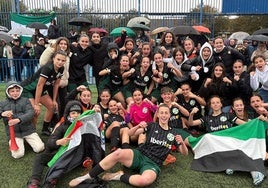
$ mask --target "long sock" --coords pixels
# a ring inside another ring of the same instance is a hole
[[[120,181],[126,183],[127,184],[131,184],[129,183],[130,175],[128,174],[124,174],[120,177]]]
[[[129,149],[130,147],[129,143],[123,143],[121,146],[122,149]]]
[[[118,146],[120,142],[120,127],[114,127],[111,131],[111,139],[110,137],[111,141],[111,147],[118,147]]]
[[[90,177],[95,178],[96,177],[103,172],[104,172],[104,170],[98,163],[97,165],[93,167],[93,168],[89,173]]]
[[[50,122],[45,122],[44,120],[43,125],[42,131],[43,130],[48,130],[48,128],[50,124]]]

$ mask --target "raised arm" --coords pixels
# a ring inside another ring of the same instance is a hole
[[[205,106],[206,106],[206,100],[205,102],[204,98],[201,97],[191,92],[189,93],[190,97],[190,98],[194,98],[200,105]]]
[[[196,120],[193,120],[193,118],[194,114],[198,112],[200,110],[198,108],[194,107],[190,113],[188,120],[188,126],[200,126],[201,124],[202,123],[200,119]]]
[[[189,115],[189,114],[188,110],[181,105],[175,102],[172,102],[172,105],[176,106],[184,116],[188,117]]]

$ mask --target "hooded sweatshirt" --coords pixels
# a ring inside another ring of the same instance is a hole
[[[198,71],[195,72],[199,75],[199,79],[194,81],[191,80],[192,91],[195,92],[197,92],[202,84],[206,78],[211,76],[213,67],[214,67],[215,63],[215,61],[213,55],[213,49],[210,44],[206,42],[206,43],[203,44],[200,50],[199,56],[196,58],[189,61],[187,61],[181,66],[182,70],[187,71],[194,71],[196,66],[201,66],[202,68]],[[211,53],[209,57],[205,59],[204,58],[202,54],[202,53],[205,48],[209,48],[209,49]]]
[[[202,61],[202,65],[204,65],[201,67],[207,67],[209,66],[209,62],[211,61],[213,54],[213,50],[211,45],[207,42],[205,42],[202,46],[200,50],[200,57]],[[205,48],[209,48],[209,49],[211,53],[209,57],[210,58],[204,59],[204,58],[202,54],[202,53],[204,49]]]
[[[4,119],[3,120],[5,125],[5,130],[8,138],[9,140],[9,133],[8,118],[6,117],[2,117],[1,114],[6,111],[10,111],[11,110],[13,114],[12,118],[15,119],[17,118],[20,119],[20,123],[19,123],[15,125],[14,124],[15,136],[21,138],[25,136],[29,135],[35,132],[34,126],[33,125],[32,120],[34,116],[34,110],[28,98],[21,97],[21,92],[22,94],[23,89],[18,83],[14,81],[11,81],[7,83],[6,88],[6,99],[0,102],[0,117]],[[8,94],[8,90],[15,87],[16,86],[20,88],[20,94],[19,98],[15,100],[11,98],[12,97]]]
[[[108,44],[107,49],[108,56],[106,58],[105,56],[104,63],[102,69],[108,68],[108,67],[112,65],[116,65],[119,64],[119,49],[116,43],[112,42]],[[110,52],[111,50],[115,50],[117,57],[114,59],[112,59],[111,55],[110,57]]]
[[[70,118],[69,119],[69,114],[71,110],[72,107],[79,107],[80,109],[81,114],[82,112],[82,107],[80,102],[75,100],[68,102],[65,108],[64,113],[64,122],[59,126],[58,126],[49,138],[46,145],[46,151],[54,153],[56,153],[58,148],[61,146],[59,145],[57,145],[56,142],[59,139],[63,138],[66,131],[68,129],[72,122]],[[75,108],[75,112],[77,109],[78,108]]]

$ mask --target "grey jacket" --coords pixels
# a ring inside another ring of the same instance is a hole
[[[35,132],[35,130],[32,122],[34,114],[34,110],[28,98],[21,97],[21,96],[17,99],[15,100],[10,98],[10,97],[7,92],[10,87],[14,87],[14,85],[21,87],[21,91],[20,95],[21,95],[23,88],[16,82],[12,81],[7,83],[6,90],[6,99],[0,102],[0,118],[3,118],[3,121],[5,125],[5,130],[8,138],[9,140],[9,133],[8,118],[6,117],[2,117],[2,113],[5,111],[11,110],[13,113],[12,119],[16,119],[14,118],[19,118],[21,122],[15,125],[14,128],[15,132],[15,136],[21,138],[25,136],[29,135]]]

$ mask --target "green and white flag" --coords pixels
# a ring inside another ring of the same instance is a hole
[[[224,171],[227,169],[232,169],[236,171],[259,171],[266,175],[266,171],[264,165],[264,161],[266,154],[266,142],[268,123],[258,119],[254,119],[242,125],[231,128],[225,130],[208,133],[202,136],[197,138],[189,137],[189,143],[193,150],[194,154],[194,159],[191,167],[193,170],[209,172],[217,172]]]
[[[50,14],[46,16],[28,16],[12,13],[11,14],[11,30],[15,31],[17,30],[19,31],[18,35],[21,35],[23,40],[30,40],[32,36],[33,35],[29,34],[29,30],[33,30],[32,31],[34,34],[34,29],[30,28],[27,28],[26,25],[33,22],[40,22],[47,25],[49,27],[51,19],[55,19],[55,13]],[[40,29],[40,31],[45,37],[47,34],[47,29]],[[15,34],[14,32],[11,33]]]

